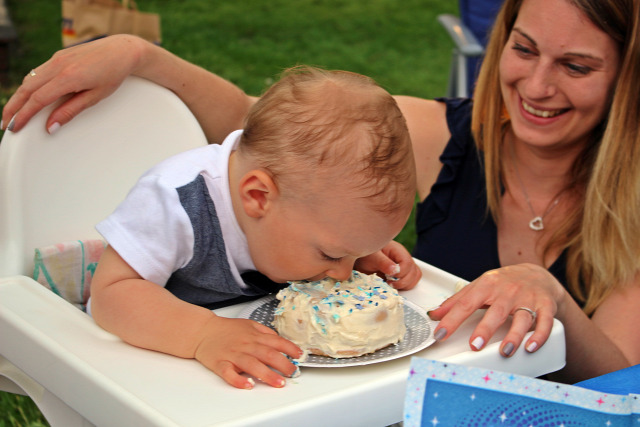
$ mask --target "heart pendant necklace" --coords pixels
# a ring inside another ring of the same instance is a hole
[[[520,175],[517,164],[515,160],[515,156],[513,146],[513,144],[509,144],[511,145],[511,157],[515,172],[519,182],[526,201],[533,216],[533,217],[529,222],[529,229],[536,231],[540,231],[544,229],[544,219],[553,209],[559,202],[562,194],[562,192],[548,205],[545,211],[542,215],[537,215],[530,201],[530,199],[523,181]]]

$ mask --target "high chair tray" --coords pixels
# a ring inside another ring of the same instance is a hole
[[[304,368],[301,376],[290,380],[283,389],[275,389],[258,382],[252,391],[234,389],[194,360],[186,360],[133,347],[98,327],[91,318],[26,276],[0,278],[0,372],[19,384],[24,378],[11,373],[19,370],[44,388],[46,393],[56,396],[81,417],[96,425],[141,426],[273,426],[294,425],[317,426],[388,425],[402,420],[405,389],[411,356],[375,364],[334,369]],[[547,343],[535,353],[529,354],[521,348],[509,359],[501,357],[498,351],[499,341],[506,331],[505,325],[481,352],[470,352],[468,338],[483,313],[476,313],[447,341],[435,344],[419,352],[415,356],[533,376],[539,376],[563,368],[565,361],[564,328],[557,319]],[[419,261],[424,274],[417,288],[402,293],[407,299],[423,309],[436,306],[454,291],[458,278]],[[216,310],[220,316],[238,317],[250,302]]]

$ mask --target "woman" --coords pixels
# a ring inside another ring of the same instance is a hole
[[[563,322],[567,339],[567,366],[553,379],[573,382],[640,363],[640,337],[634,329],[640,318],[634,302],[640,299],[640,226],[637,213],[640,206],[640,136],[638,132],[640,88],[634,81],[640,72],[639,0],[507,0],[498,15],[476,87],[473,106],[468,100],[432,101],[401,96],[396,98],[407,120],[414,146],[420,199],[415,256],[473,282],[429,314],[440,322],[434,334],[438,340],[446,340],[468,316],[480,307],[488,310],[470,337],[471,348],[479,351],[510,314],[514,320],[501,345],[501,354],[509,357],[520,345],[528,329],[536,327],[523,346],[533,353],[548,339],[554,316]],[[75,94],[50,115],[47,125],[50,132],[72,119],[78,112],[110,94],[129,73],[139,75],[172,89],[189,105],[212,142],[240,126],[252,99],[223,79],[183,61],[161,49],[129,36],[117,36],[59,53],[30,74],[2,112],[4,124],[11,118],[10,129],[17,132],[40,108],[65,94]]]

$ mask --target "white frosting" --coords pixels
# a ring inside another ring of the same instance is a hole
[[[310,282],[306,281],[289,282],[290,286],[280,291],[276,297],[280,302],[275,312],[273,324],[280,335],[288,339],[310,353],[339,358],[359,356],[402,341],[405,331],[403,298],[399,296],[397,291],[376,275],[368,275],[354,271],[349,281],[336,282],[333,278]]]

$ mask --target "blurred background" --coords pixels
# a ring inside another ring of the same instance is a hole
[[[453,43],[435,18],[442,13],[458,14],[458,2],[448,0],[136,0],[139,11],[159,13],[161,18],[162,46],[181,57],[216,73],[233,82],[250,94],[257,95],[276,80],[284,69],[297,64],[308,64],[330,69],[343,69],[364,74],[373,78],[391,93],[429,98],[445,96]],[[0,93],[0,105],[4,105],[29,71],[49,59],[54,52],[62,48],[61,29],[61,2],[57,0],[0,0],[8,12],[18,36],[8,50],[8,63]],[[48,425],[30,399],[0,392],[0,426],[39,426]],[[412,218],[397,240],[411,249],[415,240]]]

